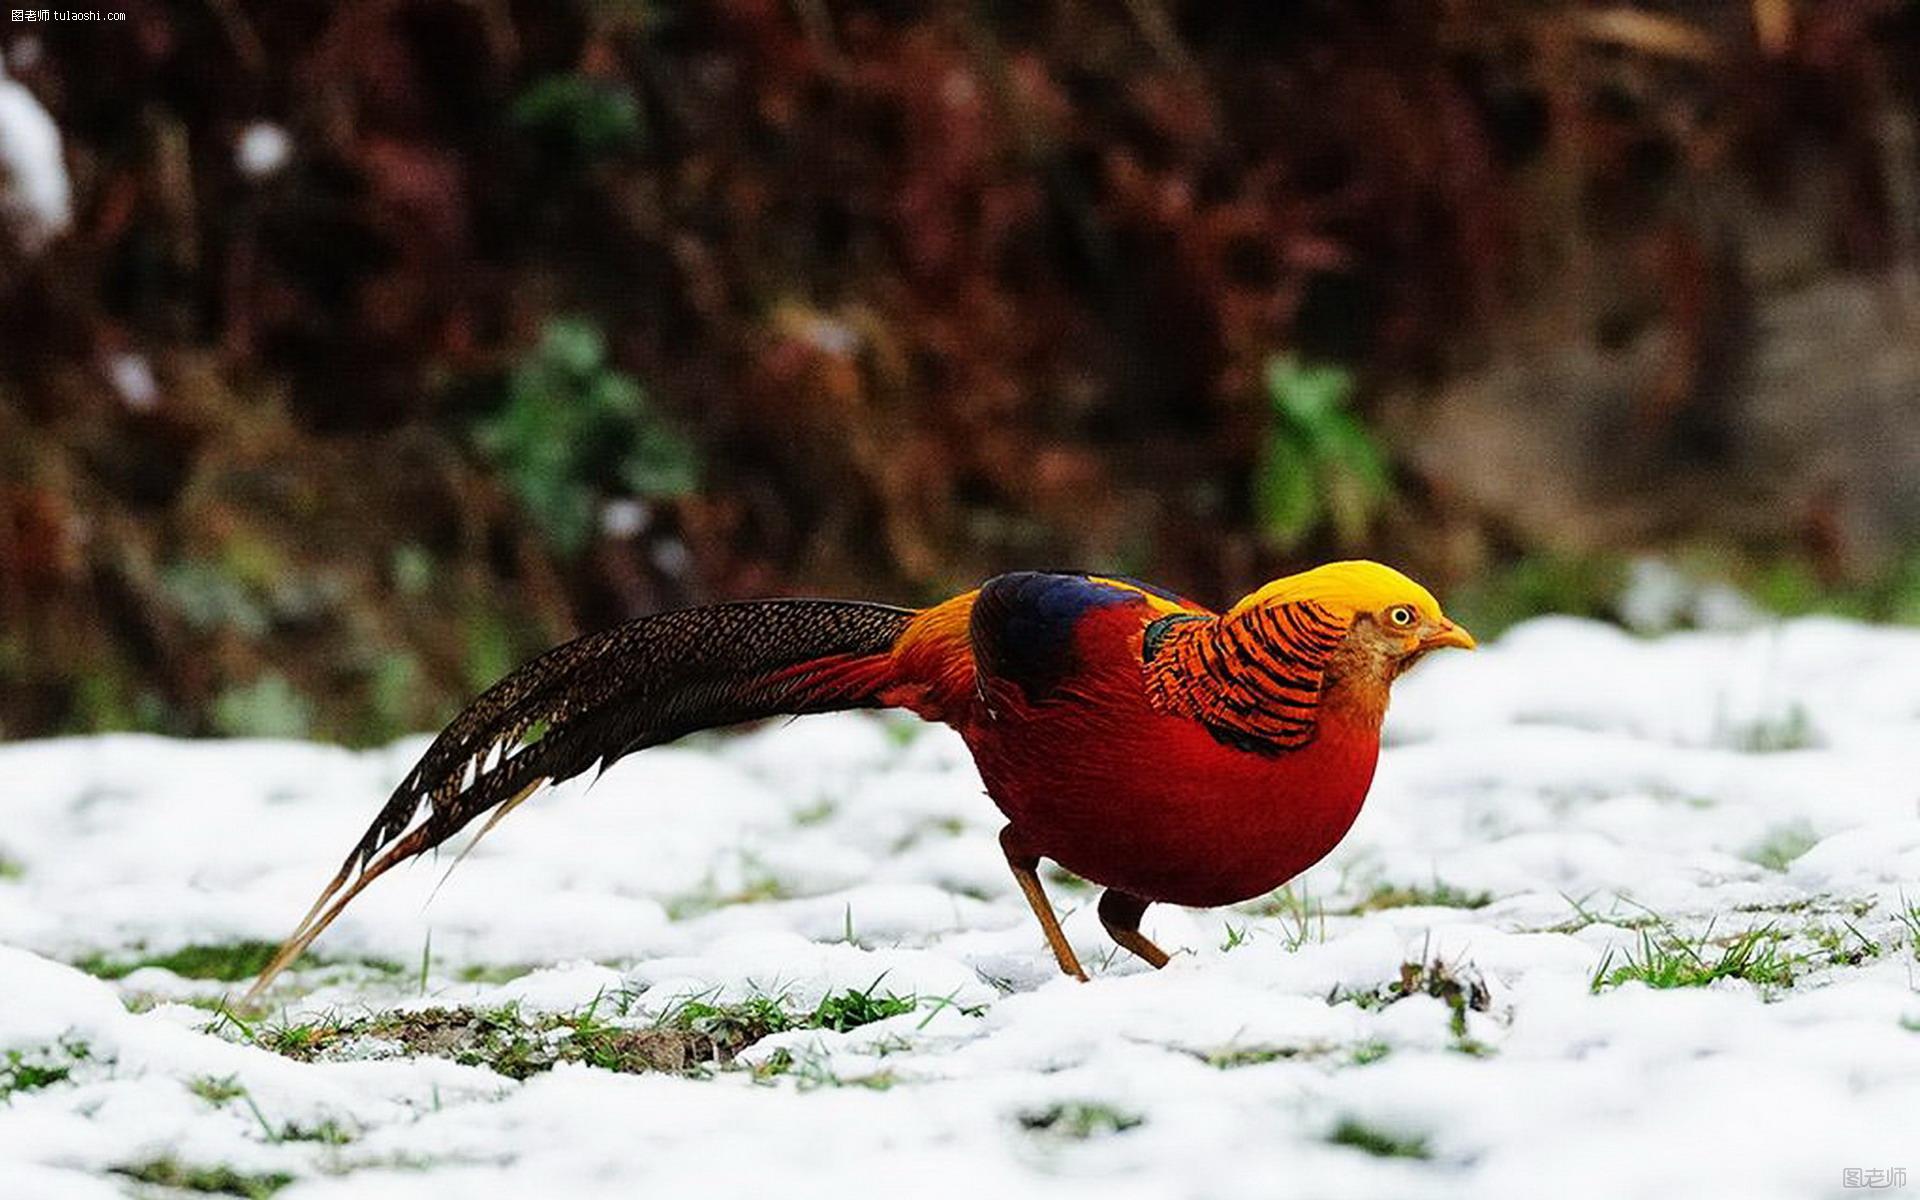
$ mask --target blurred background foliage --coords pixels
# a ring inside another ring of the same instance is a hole
[[[1817,610],[1920,621],[1920,5],[1907,0],[1576,3],[1559,0],[930,3],[812,0],[118,4],[126,26],[5,26],[5,72],[53,116],[72,188],[71,223],[53,239],[0,234],[0,732],[12,737],[105,728],[374,741],[433,725],[521,658],[569,634],[672,604],[795,591],[925,602],[1011,567],[1077,566],[1142,574],[1214,602],[1315,559],[1366,552],[1426,577],[1479,633],[1545,610],[1603,616],[1643,630]]]

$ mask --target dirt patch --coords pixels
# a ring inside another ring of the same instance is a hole
[[[728,1061],[750,1041],[717,1038],[699,1030],[664,1027],[632,1027],[613,1024],[587,1014],[551,1014],[525,1018],[512,1008],[489,1010],[456,1008],[389,1013],[338,1024],[298,1026],[272,1032],[262,1039],[272,1048],[299,1061],[337,1061],[369,1057],[430,1056],[487,1068],[513,1079],[524,1079],[564,1062],[579,1062],[623,1073],[662,1072],[682,1073]]]
[[[321,1019],[247,1031],[256,1043],[303,1062],[428,1055],[485,1067],[518,1080],[565,1062],[580,1062],[618,1072],[690,1072],[730,1063],[739,1052],[772,1034],[797,1029],[845,1031],[915,1011],[919,998],[880,991],[878,978],[864,990],[849,989],[825,995],[811,1009],[790,1007],[783,996],[755,996],[726,1004],[695,997],[682,1000],[647,1024],[628,1021],[625,1001],[618,997],[601,998],[574,1012],[524,1014],[516,1003],[489,1008],[455,1007],[381,1013],[350,1020]],[[961,1007],[961,1012],[979,1016],[980,1009]]]

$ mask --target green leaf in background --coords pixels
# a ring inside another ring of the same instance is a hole
[[[1255,507],[1262,527],[1285,548],[1290,548],[1309,535],[1321,519],[1322,505],[1310,454],[1304,445],[1284,429],[1276,429],[1268,435],[1254,479]]]
[[[499,680],[513,668],[518,660],[513,632],[501,614],[477,605],[470,605],[461,623],[465,646],[463,673],[469,689],[476,692],[483,690]]]
[[[698,465],[692,444],[670,427],[654,422],[640,427],[630,454],[622,465],[621,478],[636,494],[648,497],[669,497],[689,494],[697,488],[699,481]]]
[[[584,379],[592,376],[602,366],[605,356],[604,340],[599,330],[587,321],[576,318],[560,318],[549,322],[543,331],[540,357],[531,364],[534,370],[548,376],[571,376]]]
[[[368,679],[366,715],[368,742],[390,741],[414,728],[413,716],[421,690],[422,674],[418,660],[409,652],[402,650],[380,655]]]
[[[496,464],[547,541],[563,557],[575,557],[592,542],[602,505],[612,496],[629,494],[649,499],[683,496],[699,486],[699,463],[693,444],[663,419],[637,380],[608,364],[602,333],[587,320],[559,317],[548,324],[538,346],[517,365],[508,380],[504,404],[474,427],[475,444]]]
[[[574,73],[550,76],[531,85],[513,104],[510,117],[514,125],[560,144],[582,160],[597,159],[638,143],[643,131],[642,109],[632,92],[617,82]]]
[[[269,671],[251,683],[228,688],[217,697],[212,706],[211,717],[215,730],[223,736],[298,739],[309,736],[312,728],[312,710],[309,702],[283,675]]]
[[[1311,427],[1328,416],[1344,409],[1351,395],[1353,385],[1350,373],[1339,366],[1306,366],[1290,355],[1277,355],[1269,360],[1265,374],[1268,395],[1277,410],[1288,419],[1301,425]]]
[[[194,628],[204,630],[231,629],[248,636],[261,636],[270,628],[270,618],[265,606],[247,585],[221,568],[219,564],[202,560],[188,560],[168,565],[162,569],[159,579],[162,597],[168,607]]]
[[[1266,365],[1265,380],[1272,412],[1265,444],[1254,477],[1254,505],[1263,528],[1282,548],[1293,549],[1330,521],[1340,542],[1351,545],[1363,539],[1379,506],[1391,491],[1388,462],[1365,424],[1348,407],[1353,390],[1352,375],[1342,367],[1303,364],[1290,355],[1277,355]]]
[[[408,542],[395,547],[390,555],[389,576],[395,589],[402,595],[416,598],[426,595],[432,588],[436,572],[433,556],[419,543]]]

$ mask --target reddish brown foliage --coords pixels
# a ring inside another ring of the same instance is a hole
[[[132,5],[126,31],[50,28],[38,61],[14,67],[59,119],[77,183],[78,229],[39,263],[8,262],[0,324],[0,425],[15,447],[0,505],[0,601],[21,630],[72,626],[47,644],[137,646],[124,670],[185,714],[298,644],[326,650],[299,681],[354,708],[355,656],[398,645],[420,655],[433,697],[462,690],[459,640],[433,632],[447,608],[543,618],[520,646],[646,607],[715,595],[832,588],[914,600],[1006,567],[1074,563],[1151,572],[1200,595],[1222,595],[1277,568],[1247,510],[1246,481],[1268,420],[1260,368],[1282,349],[1354,365],[1370,381],[1428,378],[1475,359],[1491,330],[1557,287],[1566,240],[1621,238],[1646,257],[1644,288],[1681,335],[1671,382],[1648,400],[1647,421],[1675,423],[1724,361],[1730,302],[1699,223],[1673,216],[1676,199],[1730,172],[1769,188],[1808,145],[1849,185],[1831,234],[1844,259],[1881,262],[1892,252],[1872,130],[1887,104],[1911,112],[1917,24],[1909,5],[1816,6],[1779,55],[1753,49],[1746,4],[1715,7],[1695,33],[1719,50],[1706,62],[1586,27],[1586,8],[1512,3],[1082,3],[961,5],[742,0],[712,5],[500,4],[381,0],[348,4]],[[599,324],[612,353],[701,448],[703,486],[577,562],[554,562],[476,457],[467,432],[550,317],[571,312]],[[340,581],[320,624],[213,647],[152,596],[148,576],[257,542],[275,546],[278,569]],[[407,613],[381,572],[400,546],[420,546],[441,566],[442,610]],[[1442,481],[1407,480],[1414,502],[1382,532],[1383,546],[1418,562]],[[123,351],[151,357],[162,385],[154,412],[129,412],[105,372]],[[279,173],[249,178],[234,156],[245,130],[263,120],[286,129],[293,153]],[[0,712],[9,732],[77,719],[37,691]]]

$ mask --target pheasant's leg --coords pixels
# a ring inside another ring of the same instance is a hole
[[[1000,841],[1010,867],[1036,917],[1039,921],[1060,968],[1065,973],[1086,983],[1087,977],[1060,926],[1037,874],[1038,857],[1028,853],[1018,845],[1012,834],[1012,825],[1002,829]]]
[[[1170,957],[1139,931],[1139,922],[1150,902],[1120,890],[1110,888],[1103,893],[1098,906],[1098,912],[1103,924],[1114,941],[1147,962],[1156,969],[1165,967]]]

